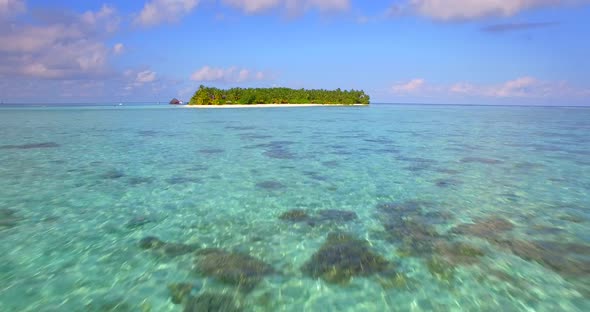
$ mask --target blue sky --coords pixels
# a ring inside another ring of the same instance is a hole
[[[0,0],[0,100],[7,102],[93,102],[166,101],[174,96],[187,100],[200,84],[222,87],[279,86],[298,88],[346,88],[363,89],[371,95],[373,102],[418,103],[569,105],[590,105],[590,0],[397,0],[140,0],[132,1]]]

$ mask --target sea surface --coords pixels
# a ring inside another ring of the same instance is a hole
[[[136,106],[0,107],[0,311],[332,311],[590,311],[590,108],[380,105],[366,107],[257,108],[239,109],[188,109],[166,106]]]

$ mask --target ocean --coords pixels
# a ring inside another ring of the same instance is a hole
[[[0,311],[261,311],[590,311],[590,108],[556,107],[409,105],[374,104],[369,107],[260,108],[233,109],[190,109],[166,106],[13,106],[0,108]]]

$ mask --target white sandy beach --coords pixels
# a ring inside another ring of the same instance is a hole
[[[228,104],[224,105],[181,105],[177,107],[190,108],[273,108],[296,107],[310,107],[331,106],[369,106],[362,104],[354,104],[350,105],[342,104],[257,104],[239,105],[235,105]]]

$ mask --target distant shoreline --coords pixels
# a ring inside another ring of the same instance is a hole
[[[270,108],[293,107],[325,107],[332,106],[336,107],[345,106],[370,106],[367,104],[224,104],[220,105],[181,105],[176,107],[189,108]]]

